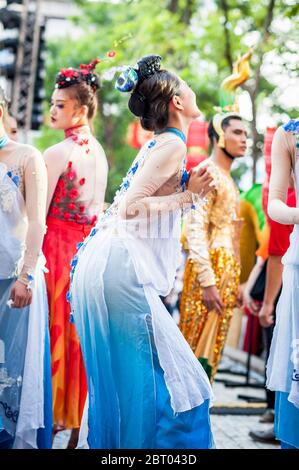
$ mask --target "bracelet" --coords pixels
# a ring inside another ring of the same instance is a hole
[[[31,289],[32,289],[32,285],[34,280],[34,276],[32,274],[28,273],[23,273],[17,280],[21,283],[26,286],[28,290]]]

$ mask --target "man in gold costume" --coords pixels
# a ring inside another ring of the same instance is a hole
[[[239,285],[240,275],[239,248],[241,221],[239,217],[239,192],[230,174],[231,166],[235,159],[244,156],[246,149],[247,132],[241,117],[236,112],[226,114],[216,114],[209,125],[208,132],[213,149],[211,157],[203,162],[199,166],[208,166],[215,179],[215,189],[208,194],[204,204],[191,210],[186,220],[185,233],[187,241],[188,255],[184,277],[184,284],[181,299],[179,327],[196,355],[202,361],[212,381],[221,357],[234,307],[243,302]]]

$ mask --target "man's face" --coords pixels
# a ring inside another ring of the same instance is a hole
[[[241,120],[237,119],[230,119],[229,124],[224,131],[225,141],[225,148],[234,158],[242,157],[245,155],[247,148],[247,131],[244,124]]]

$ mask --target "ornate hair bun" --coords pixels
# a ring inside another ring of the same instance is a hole
[[[127,67],[120,75],[115,84],[116,89],[122,92],[132,92],[136,88],[137,84],[140,84],[144,80],[148,78],[153,75],[160,70],[161,64],[161,56],[157,55],[150,55],[144,57],[138,61],[136,67]]]
[[[138,71],[139,79],[143,80],[149,77],[159,71],[161,67],[161,56],[157,55],[150,55],[144,57],[137,63],[138,67]]]
[[[81,64],[79,69],[75,69],[71,67],[66,69],[64,68],[60,70],[56,77],[56,81],[55,88],[61,89],[66,88],[78,84],[83,81],[92,88],[94,92],[99,88],[99,83],[97,74],[94,71],[97,64],[102,61],[99,59],[95,59],[89,64]]]

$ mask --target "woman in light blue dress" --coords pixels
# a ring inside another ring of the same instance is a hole
[[[41,154],[31,146],[20,144],[9,139],[5,132],[4,121],[7,114],[7,104],[3,93],[0,88],[0,225],[1,229],[0,246],[0,448],[50,448],[52,438],[51,407],[51,380],[49,346],[47,319],[48,311],[43,269],[44,263],[40,251],[45,228],[45,211],[47,187],[46,171]]]
[[[131,91],[129,108],[140,120],[144,129],[156,131],[156,135],[141,148],[116,195],[113,203],[81,246],[73,261],[70,297],[73,316],[80,340],[88,378],[88,398],[81,428],[79,447],[102,448],[209,448],[213,446],[209,415],[211,389],[207,376],[160,299],[171,291],[180,258],[180,224],[182,210],[190,208],[191,204],[198,204],[211,188],[212,178],[205,170],[193,173],[189,179],[184,166],[186,154],[186,136],[189,124],[200,115],[194,93],[186,83],[170,72],[160,69],[160,56],[149,56],[140,60],[135,68],[128,68],[118,79],[116,87],[122,91]]]
[[[299,170],[298,164],[299,150],[299,120],[290,120],[285,126],[279,127],[274,136],[271,153],[272,165],[269,193],[269,205],[268,209],[270,217],[280,223],[287,224],[294,224],[294,229],[291,235],[289,248],[282,260],[284,266],[282,291],[277,308],[277,321],[275,326],[267,368],[267,385],[269,389],[276,391],[275,400],[275,435],[280,441],[283,449],[299,448],[299,293],[299,208],[298,204]],[[293,173],[297,197],[297,207],[291,208],[285,204],[290,174]]]

